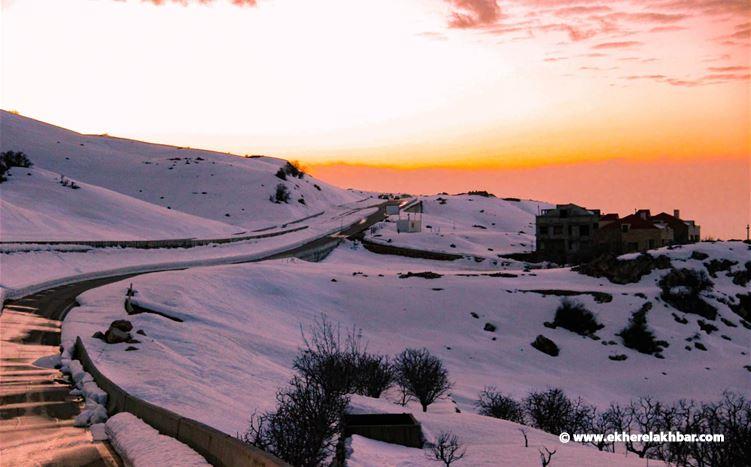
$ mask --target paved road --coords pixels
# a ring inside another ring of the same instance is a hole
[[[34,365],[39,358],[57,354],[61,338],[60,329],[66,313],[74,305],[77,296],[90,289],[129,278],[139,274],[130,274],[82,281],[49,289],[6,303],[0,316],[0,467],[28,465],[63,466],[121,466],[122,462],[107,442],[94,442],[88,429],[73,427],[73,420],[83,407],[81,399],[69,395],[71,385],[58,370]],[[315,251],[337,242],[341,238],[358,234],[385,217],[385,205],[376,212],[336,234],[318,238],[300,247],[256,261],[305,255],[306,252]]]

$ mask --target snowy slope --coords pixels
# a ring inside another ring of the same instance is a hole
[[[488,384],[521,399],[528,391],[557,386],[598,406],[646,395],[670,402],[677,399],[716,400],[726,388],[751,396],[747,369],[750,332],[722,300],[748,291],[720,272],[714,280],[714,298],[708,298],[728,322],[711,321],[719,330],[709,333],[700,330],[697,315],[681,313],[659,301],[657,281],[667,272],[658,269],[635,284],[619,285],[564,269],[537,270],[533,272],[504,270],[513,277],[496,277],[466,271],[470,262],[426,262],[371,254],[350,244],[340,248],[324,262],[316,264],[290,260],[152,274],[131,279],[141,302],[184,319],[181,323],[148,313],[127,317],[121,305],[127,283],[118,283],[88,292],[78,299],[84,305],[71,311],[63,327],[63,340],[81,335],[100,369],[130,391],[150,401],[233,434],[243,430],[252,410],[273,408],[275,391],[290,378],[292,360],[302,342],[298,326],[308,325],[323,312],[344,327],[360,327],[371,351],[393,354],[406,347],[426,347],[443,359],[455,384],[450,399],[432,405],[424,416],[415,405],[408,408],[432,431],[452,426],[475,433],[468,442],[467,465],[488,464],[504,455],[520,465],[536,465],[536,449],[528,453],[502,449],[513,430],[495,420],[472,415],[478,394]],[[542,323],[552,320],[560,297],[531,292],[542,288],[611,294],[611,302],[598,303],[590,293],[575,297],[596,314],[604,326],[597,340],[583,337],[561,328],[550,329]],[[625,348],[617,334],[646,300],[655,304],[647,319],[656,336],[669,342],[663,360]],[[689,257],[697,249],[712,258],[737,260],[733,272],[749,259],[748,246],[736,241],[658,251],[671,257],[674,267],[705,268],[704,262]],[[125,345],[109,346],[89,337],[96,330],[104,330],[112,319],[128,318],[148,335],[136,352],[123,352]],[[529,346],[539,333],[553,339],[561,349],[559,357],[550,357]],[[399,451],[392,457],[384,451],[392,466],[400,455],[417,466],[424,459],[420,453]],[[397,274],[429,270],[443,275],[437,279],[401,278]],[[686,349],[687,339],[697,334],[707,350]],[[359,450],[378,450],[366,440],[353,440],[354,458]],[[565,454],[557,465],[582,465],[576,461],[590,458]],[[354,406],[374,406],[388,402],[357,399]],[[540,434],[539,442],[556,449],[555,438]],[[505,436],[501,448],[490,448],[492,438]],[[625,361],[612,361],[609,355],[627,355]],[[494,332],[484,331],[485,322],[498,326]]]
[[[423,250],[486,257],[495,257],[499,254],[532,251],[535,245],[534,230],[535,216],[538,210],[550,207],[547,203],[529,200],[518,201],[474,195],[435,195],[420,197],[423,203],[422,232],[416,233],[397,233],[395,222],[385,222],[377,225],[377,232],[368,234],[368,239],[380,243]],[[391,221],[395,220],[398,216],[392,216]]]
[[[43,169],[33,167],[28,169],[16,168],[11,170],[12,176],[0,186],[0,237],[3,241],[24,240],[38,241],[51,240],[90,240],[113,239],[120,240],[182,238],[198,237],[203,238],[228,237],[242,229],[235,226],[187,214],[142,201],[110,190],[80,182],[76,182],[80,189],[73,189],[61,185],[58,175]]]
[[[0,149],[24,151],[37,167],[62,175],[79,182],[97,186],[156,205],[200,217],[240,227],[239,230],[264,228],[308,216],[338,205],[364,198],[367,194],[340,189],[306,175],[301,179],[289,176],[285,182],[274,175],[287,161],[269,157],[243,158],[223,153],[162,145],[97,135],[84,135],[2,110],[0,114]],[[284,183],[292,194],[289,203],[273,203],[269,201],[278,183]],[[14,184],[1,185],[3,199],[14,190]],[[216,223],[208,223],[205,230],[219,229]],[[30,207],[35,202],[32,197],[23,204]],[[12,225],[8,230],[15,231],[20,230]]]

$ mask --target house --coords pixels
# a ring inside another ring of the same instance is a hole
[[[659,222],[668,226],[673,230],[673,243],[682,244],[692,243],[700,241],[700,227],[692,220],[684,220],[680,218],[680,211],[676,209],[673,211],[673,215],[663,212],[649,218],[654,222]]]
[[[555,208],[545,209],[536,217],[536,251],[538,258],[562,263],[576,261],[590,258],[594,253],[594,234],[599,229],[600,215],[600,210],[590,210],[574,204],[558,204]]]
[[[596,248],[599,253],[607,252],[617,254],[642,251],[661,247],[672,243],[673,235],[672,229],[664,224],[659,225],[652,221],[649,209],[641,209],[634,214],[621,218],[616,214],[608,214],[604,217],[605,221],[601,224],[596,237]]]

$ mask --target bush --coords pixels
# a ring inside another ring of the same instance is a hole
[[[404,389],[405,393],[414,397],[420,402],[423,412],[427,412],[427,407],[440,397],[448,392],[453,385],[448,378],[448,373],[440,359],[432,355],[426,348],[421,349],[407,349],[397,356],[394,362],[397,383]]]
[[[487,387],[480,393],[480,397],[476,404],[479,414],[523,424],[524,422],[524,410],[522,404],[511,397],[498,392],[495,387]]]
[[[598,322],[594,314],[585,308],[583,304],[564,298],[557,309],[553,323],[555,327],[559,326],[578,334],[587,336],[593,334],[604,326]]]
[[[290,195],[289,191],[285,185],[280,182],[276,187],[274,195],[271,197],[271,201],[278,203],[286,203],[290,200]]]
[[[659,285],[661,289],[661,293],[660,297],[667,303],[680,311],[696,314],[708,319],[715,320],[717,313],[716,308],[703,300],[700,296],[701,292],[711,289],[713,284],[702,269],[698,271],[690,269],[683,268],[681,269],[673,269],[661,278]]]
[[[0,157],[7,167],[12,167],[29,168],[33,166],[33,164],[25,153],[18,151],[5,151],[0,154]]]
[[[17,151],[7,151],[0,153],[0,183],[7,180],[5,174],[13,167],[17,167],[28,168],[33,166],[33,164],[23,152]]]
[[[338,394],[353,393],[356,386],[357,364],[358,357],[364,352],[360,337],[353,328],[342,340],[340,327],[332,324],[323,314],[314,324],[309,337],[302,331],[305,348],[298,354],[292,366],[299,372],[301,376],[312,381],[328,392]]]
[[[305,175],[299,162],[297,161],[286,162],[286,163],[283,167],[279,168],[275,175],[277,177],[283,180],[287,180],[287,176],[290,176],[302,179]]]
[[[443,463],[445,467],[450,467],[453,463],[462,459],[466,455],[466,450],[457,436],[450,432],[441,432],[434,443],[428,444],[426,452],[428,459],[435,461],[439,461]]]
[[[665,343],[664,341],[657,341],[652,331],[648,328],[647,323],[646,315],[652,306],[651,302],[646,302],[639,310],[633,313],[627,326],[617,334],[621,337],[625,346],[641,353],[650,354],[654,354],[662,351]]]
[[[583,403],[582,399],[570,400],[560,388],[551,388],[542,392],[532,392],[525,398],[524,403],[526,414],[534,427],[553,434],[559,434],[565,431],[571,433],[585,432],[588,425],[594,413],[594,408]]]
[[[324,316],[315,322],[310,336],[303,335],[305,347],[296,358],[293,365],[301,376],[314,382],[329,392],[336,394],[345,394],[354,393],[377,398],[394,383],[395,377],[394,370],[386,356],[368,354],[360,336],[353,327],[342,339],[339,326],[335,326]]]
[[[335,447],[335,436],[341,432],[341,419],[350,400],[340,394],[332,394],[310,380],[294,376],[289,388],[279,391],[276,397],[278,404],[276,411],[252,416],[248,431],[240,438],[245,442],[271,453],[295,466],[316,467],[323,464],[333,452]]]
[[[355,385],[354,392],[368,397],[379,398],[382,393],[392,386],[395,380],[395,373],[393,368],[386,356],[361,353],[356,357],[355,380]]]

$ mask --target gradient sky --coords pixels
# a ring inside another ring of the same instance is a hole
[[[384,190],[441,191],[428,175],[443,174],[447,192],[481,187],[510,196],[536,197],[561,202],[585,198],[594,207],[626,213],[640,207],[675,206],[705,225],[705,233],[726,237],[744,235],[749,216],[751,0],[370,0],[183,0],[2,0],[2,107],[76,130],[230,151],[238,154],[259,153],[302,160],[314,173],[337,184]],[[576,191],[575,180],[594,178],[606,183],[600,196],[589,186]],[[677,182],[646,181],[635,175],[649,170],[678,178]],[[696,198],[725,200],[718,209],[696,209]],[[706,179],[685,175],[698,166]],[[733,174],[732,190],[719,174]],[[633,181],[621,183],[624,169]]]

